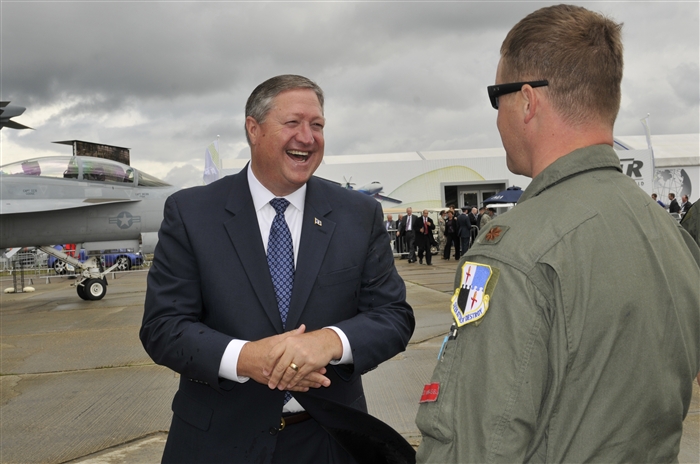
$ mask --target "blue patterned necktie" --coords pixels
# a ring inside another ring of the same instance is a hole
[[[294,279],[294,254],[291,234],[284,215],[290,201],[283,198],[275,198],[269,202],[276,211],[270,230],[267,253],[267,260],[276,296],[283,327],[286,329],[286,322],[289,310]]]
[[[290,202],[283,198],[274,198],[270,202],[276,213],[271,226],[268,243],[267,260],[276,296],[283,328],[286,328],[286,322],[289,310],[294,279],[294,255],[292,238],[284,214]],[[292,399],[291,393],[286,390],[284,404]]]

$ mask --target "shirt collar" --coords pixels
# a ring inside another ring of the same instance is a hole
[[[523,193],[518,203],[525,201],[530,198],[537,196],[545,190],[567,179],[588,171],[600,169],[615,169],[622,173],[619,158],[614,149],[609,145],[602,144],[581,148],[574,151],[556,160],[535,177]]]
[[[250,191],[256,211],[259,211],[269,203],[276,196],[265,187],[263,185],[255,176],[249,164],[247,171],[247,177]],[[298,211],[303,211],[307,186],[305,183],[304,185],[294,192],[281,198],[287,199]]]

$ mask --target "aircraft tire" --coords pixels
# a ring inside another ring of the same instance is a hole
[[[92,278],[85,281],[84,288],[84,292],[88,300],[100,300],[105,296],[106,292],[106,284],[104,280],[100,279]]]
[[[84,300],[88,300],[87,296],[85,292],[86,288],[84,285],[76,285],[76,290],[79,297]]]

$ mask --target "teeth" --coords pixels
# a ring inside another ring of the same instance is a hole
[[[310,154],[307,152],[305,152],[293,150],[287,150],[287,153],[291,155],[302,156],[307,156]]]

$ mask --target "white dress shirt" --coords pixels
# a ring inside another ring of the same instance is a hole
[[[276,213],[270,202],[276,196],[260,183],[253,173],[249,164],[247,171],[247,175],[250,191],[253,201],[261,236],[266,254],[271,226]],[[295,269],[297,262],[302,226],[306,189],[306,183],[300,189],[285,197],[290,203],[285,213],[285,219],[290,230],[293,243]],[[237,363],[242,347],[248,340],[233,339],[228,345],[222,357],[219,372],[220,377],[242,383],[246,382],[250,378],[237,375]],[[332,360],[330,364],[352,364],[353,360],[352,353],[349,341],[343,331],[336,327],[330,326],[338,335],[343,345],[343,354],[340,360]],[[303,409],[296,400],[292,399],[284,408],[284,412],[293,412],[302,411]]]

